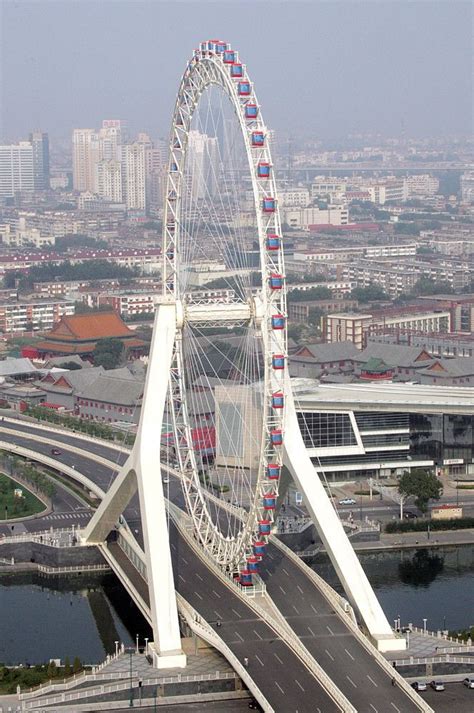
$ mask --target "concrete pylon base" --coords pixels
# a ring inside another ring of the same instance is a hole
[[[152,642],[148,644],[148,648],[153,660],[153,667],[160,669],[185,668],[187,659],[186,656],[182,650],[178,650],[174,652],[167,651],[166,653],[162,654],[159,652],[155,644]]]

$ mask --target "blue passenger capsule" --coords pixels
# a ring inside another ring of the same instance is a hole
[[[249,82],[248,81],[238,82],[238,95],[241,96],[247,96],[251,94],[251,86]],[[235,66],[237,65],[233,65],[233,67]]]
[[[281,446],[283,442],[283,436],[281,430],[277,429],[276,429],[271,432],[271,441],[272,445],[277,446]]]
[[[278,480],[280,476],[280,466],[277,464],[269,464],[268,463],[266,473],[267,471],[267,478],[270,480]]]
[[[277,315],[273,315],[272,318],[272,329],[277,330],[279,330],[284,329],[285,325],[285,318],[283,315],[279,314]]]
[[[272,366],[274,370],[280,370],[284,369],[285,364],[285,360],[284,355],[274,355],[272,358]]]
[[[237,63],[230,66],[230,73],[232,78],[239,78],[243,77],[243,68],[242,64]]]
[[[258,178],[269,178],[270,176],[271,167],[269,163],[266,163],[262,162],[257,165],[257,174]]]
[[[263,498],[263,502],[264,510],[269,511],[275,510],[276,508],[276,496],[272,493],[268,493],[270,494],[265,494]]]
[[[268,520],[263,520],[259,521],[259,533],[262,535],[269,535],[271,531],[271,522]]]
[[[268,250],[278,250],[280,246],[280,238],[278,235],[274,234],[268,234],[267,237],[266,241],[266,245]]]
[[[283,276],[277,273],[272,273],[269,280],[270,284],[270,288],[273,290],[278,290],[283,288]]]
[[[262,202],[262,208],[263,212],[271,213],[275,212],[276,208],[276,200],[271,197],[267,197],[269,198],[264,198]]]
[[[258,114],[258,108],[256,104],[248,103],[245,107],[245,118],[249,120],[257,118]]]
[[[273,394],[272,399],[272,407],[275,409],[280,409],[284,407],[284,398],[283,393],[279,392],[277,392]]]
[[[236,52],[232,50],[225,50],[223,54],[223,62],[227,64],[233,64],[236,60]]]
[[[265,137],[263,132],[261,131],[254,131],[251,135],[251,143],[252,147],[263,147],[265,143]]]

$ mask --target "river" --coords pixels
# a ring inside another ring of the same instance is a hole
[[[98,663],[115,650],[115,640],[132,646],[137,633],[143,646],[145,636],[151,637],[150,629],[113,574],[65,578],[30,575],[10,575],[0,577],[0,662],[8,665],[46,662],[51,658],[79,657],[83,663]],[[403,626],[409,622],[422,627],[424,617],[430,630],[439,628],[462,629],[474,625],[474,546],[427,550],[359,554],[362,564],[391,623],[400,615]],[[327,557],[319,555],[312,564],[315,570],[337,589],[342,591]]]

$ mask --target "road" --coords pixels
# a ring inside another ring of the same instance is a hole
[[[409,713],[418,709],[399,688],[391,686],[391,678],[370,655],[318,590],[311,579],[290,559],[274,546],[270,544],[263,566],[262,575],[267,584],[268,592],[290,625],[321,666],[358,710],[373,713],[398,712]],[[294,664],[287,658],[294,655],[267,625],[257,619],[254,613],[212,574],[212,589],[209,585],[210,572],[172,528],[171,544],[177,589],[209,622],[222,621],[219,633],[242,659],[245,655],[251,660],[252,671],[261,681],[265,695],[272,686],[280,689],[280,695],[288,696],[296,687],[301,689],[297,698],[297,710],[305,710],[299,702],[306,699],[306,692],[316,701],[312,674],[300,667],[296,678]],[[116,472],[104,465],[95,463],[89,456],[67,452],[68,444],[84,448],[84,440],[76,435],[60,437],[64,447],[58,459],[70,465],[75,464],[79,472],[86,474],[106,491]],[[23,436],[9,434],[10,441],[50,455],[51,444],[31,441],[26,434],[38,432],[33,425],[22,425]],[[87,451],[117,462],[117,451],[111,446],[87,442]],[[182,504],[182,495],[179,487],[170,479],[171,498]],[[44,436],[59,441],[56,432],[43,432]],[[321,709],[325,713],[331,709],[326,701]],[[0,431],[11,427],[2,422]],[[120,460],[125,461],[125,454],[120,454]],[[296,710],[285,705],[284,710]],[[314,705],[307,710],[316,711]],[[276,679],[268,678],[276,673]]]

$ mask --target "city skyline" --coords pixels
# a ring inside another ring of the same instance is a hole
[[[471,35],[471,3],[307,3],[220,3],[216,19],[216,3],[118,2],[4,3],[2,11],[2,59],[3,75],[1,129],[3,141],[19,140],[35,127],[64,138],[75,128],[95,127],[104,115],[129,119],[132,131],[145,130],[152,136],[167,135],[176,84],[184,68],[182,57],[201,40],[216,35],[239,47],[243,61],[252,66],[252,75],[263,101],[267,123],[279,133],[330,138],[356,132],[406,136],[468,134],[472,127]],[[54,36],[56,50],[39,38]],[[268,29],[262,34],[262,17]]]

